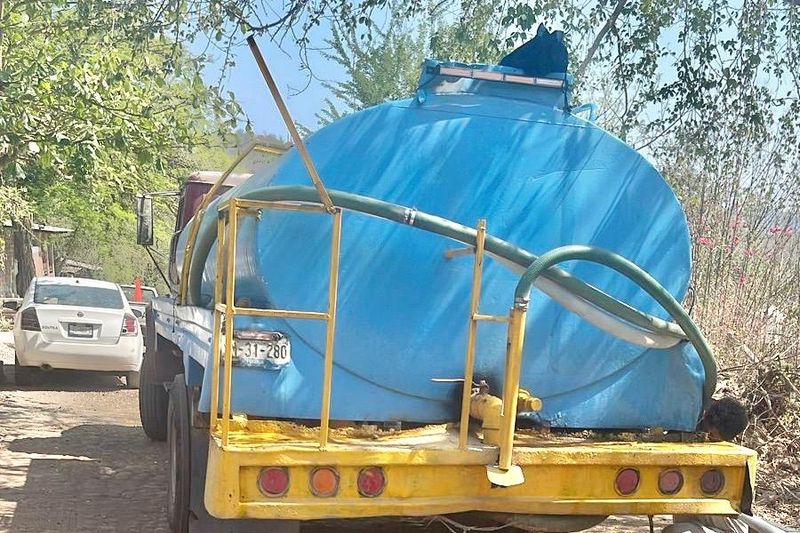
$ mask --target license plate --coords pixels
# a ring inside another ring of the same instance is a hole
[[[235,336],[232,358],[235,365],[243,367],[256,367],[272,369],[280,368],[288,364],[291,360],[291,344],[287,335],[281,332],[238,332]]]
[[[68,324],[68,336],[72,337],[85,338],[93,338],[93,326],[90,324]]]

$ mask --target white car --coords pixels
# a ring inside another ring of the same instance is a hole
[[[105,372],[125,377],[128,388],[138,388],[143,349],[142,336],[138,321],[119,286],[110,282],[80,278],[58,277],[39,277],[32,280],[16,315],[13,333],[16,353],[15,365],[17,383],[24,385],[30,382],[31,373],[37,368],[46,370],[54,368]]]

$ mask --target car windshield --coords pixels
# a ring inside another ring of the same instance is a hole
[[[37,284],[34,293],[34,303],[39,304],[61,305],[115,309],[123,309],[123,304],[122,296],[118,290],[110,288],[83,286],[76,284]]]
[[[142,287],[141,292],[142,298],[139,300],[134,299],[134,295],[135,287],[121,287],[124,293],[129,302],[135,302],[150,303],[151,301],[156,295],[154,290]]]

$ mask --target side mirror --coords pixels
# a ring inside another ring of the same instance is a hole
[[[138,309],[134,308],[131,309],[136,318],[141,318],[144,316],[142,312]]]
[[[16,300],[5,300],[2,304],[2,308],[7,309],[14,311],[18,310],[21,302]]]
[[[153,231],[153,205],[152,196],[148,195],[137,195],[137,244],[145,246],[150,246],[154,244]]]

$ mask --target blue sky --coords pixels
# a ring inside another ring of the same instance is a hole
[[[265,35],[256,39],[292,115],[297,122],[312,129],[317,126],[316,114],[324,105],[325,98],[330,96],[329,91],[323,87],[322,82],[343,78],[343,70],[336,64],[327,60],[318,52],[309,52],[309,59],[316,79],[309,80],[308,71],[301,71],[301,60],[293,43],[287,38],[282,50]],[[223,88],[233,92],[252,122],[253,129],[258,133],[271,133],[286,137],[287,131],[248,47],[243,40],[234,50],[236,63],[227,73]],[[209,84],[217,84],[219,80],[219,66],[205,70],[204,79]],[[324,35],[312,38],[312,47],[324,46]],[[215,58],[217,65],[221,64],[222,55],[217,51]]]

